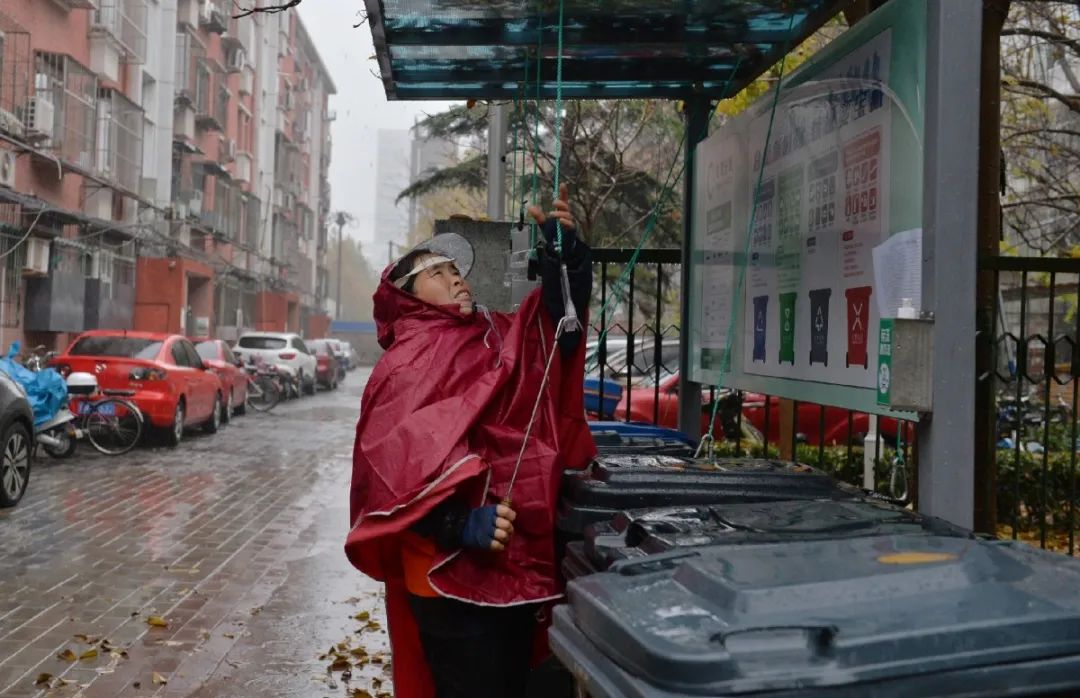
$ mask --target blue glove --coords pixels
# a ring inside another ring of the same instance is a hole
[[[497,505],[491,505],[473,509],[468,513],[461,535],[461,542],[464,547],[478,549],[489,550],[493,541],[496,528]]]

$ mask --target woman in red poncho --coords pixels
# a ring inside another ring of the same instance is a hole
[[[524,694],[542,607],[560,597],[554,541],[555,508],[562,470],[584,468],[596,452],[583,411],[584,344],[580,330],[555,336],[565,311],[560,266],[566,266],[571,298],[584,327],[593,274],[588,247],[576,238],[563,187],[553,212],[530,209],[549,242],[539,255],[542,284],[514,314],[490,313],[475,303],[465,278],[472,263],[471,246],[458,236],[440,234],[385,269],[373,302],[380,343],[386,350],[366,386],[357,430],[350,501],[352,526],[345,550],[355,567],[385,584],[397,698],[511,698]],[[560,255],[553,246],[558,218],[565,234]]]

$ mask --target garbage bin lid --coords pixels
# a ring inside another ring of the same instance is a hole
[[[875,692],[886,683],[934,679],[934,695],[947,695],[969,687],[992,666],[1041,660],[1050,663],[1071,656],[1070,672],[1048,672],[1057,690],[1080,687],[1080,561],[1031,548],[1023,543],[927,536],[880,536],[863,538],[702,549],[672,567],[647,575],[603,573],[573,581],[568,592],[576,628],[623,671],[658,689],[693,695],[737,695],[755,692],[850,686],[874,682]]]

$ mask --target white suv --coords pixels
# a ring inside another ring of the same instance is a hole
[[[297,377],[297,383],[306,394],[314,395],[316,391],[317,360],[299,335],[291,333],[253,332],[242,335],[234,348],[234,352],[246,362],[256,355],[267,363],[288,368]]]

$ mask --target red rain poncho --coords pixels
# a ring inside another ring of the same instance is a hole
[[[515,314],[461,314],[456,306],[432,306],[393,286],[387,268],[375,296],[375,316],[381,345],[387,350],[374,369],[365,390],[355,444],[350,498],[352,527],[345,548],[350,561],[365,574],[386,583],[388,615],[395,668],[395,690],[398,698],[428,698],[433,692],[404,587],[398,536],[453,494],[474,507],[497,503],[505,496],[542,381],[545,364],[554,344],[555,325],[541,302],[539,290],[528,296]],[[557,352],[511,497],[517,517],[510,545],[502,554],[470,549],[438,554],[428,577],[432,587],[444,596],[485,605],[505,606],[548,601],[560,597],[554,541],[555,508],[563,469],[584,469],[596,452],[583,412],[584,341],[569,360]]]

